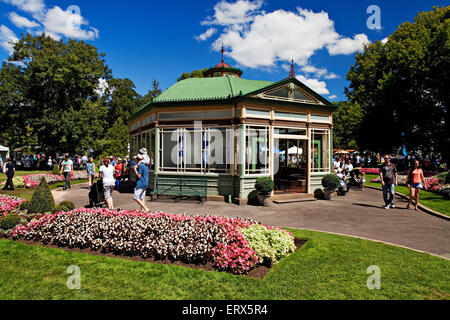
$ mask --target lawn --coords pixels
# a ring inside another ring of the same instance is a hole
[[[450,200],[444,196],[431,192],[426,191],[422,189],[420,193],[420,198],[419,202],[425,206],[435,211],[445,215],[450,216]],[[381,188],[381,183],[376,183],[370,182],[370,180],[379,177],[376,175],[366,175],[366,185],[369,186]],[[404,186],[398,186],[394,189],[398,192],[408,196],[411,194],[408,188]]]
[[[0,187],[0,194],[3,194],[13,196],[17,196],[23,199],[30,200],[31,200],[32,196],[34,192],[34,189],[18,188],[17,188],[13,191],[9,191],[3,190],[2,191]],[[32,174],[35,174],[48,173],[50,172],[44,171],[16,171],[16,176],[24,176]],[[48,186],[52,190],[64,187],[65,182],[61,182],[54,184]],[[86,183],[89,181],[86,179],[84,180],[71,181],[71,185],[74,185],[82,183]],[[6,175],[4,174],[0,174],[0,182],[6,181]]]
[[[13,241],[0,240],[0,299],[195,299],[331,299],[450,299],[450,261],[419,252],[365,240],[316,232],[296,230],[291,230],[296,237],[310,239],[302,249],[284,259],[270,271],[263,280],[219,272],[119,259],[27,245]],[[69,275],[65,272],[70,265],[79,266],[81,271],[81,290],[68,290],[65,285]],[[366,271],[370,265],[378,265],[381,270],[381,290],[368,290],[366,283],[369,276]]]

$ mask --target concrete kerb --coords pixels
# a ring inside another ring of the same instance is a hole
[[[419,209],[428,214],[441,218],[445,220],[450,221],[450,216],[447,216],[443,214],[437,212],[419,203]],[[409,200],[409,197],[401,193],[397,192],[395,192],[396,195],[404,199]],[[382,188],[375,187],[371,186],[364,186],[367,188],[373,189],[375,190],[382,191]]]

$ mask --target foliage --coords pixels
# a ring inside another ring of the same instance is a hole
[[[178,82],[188,78],[204,78],[203,72],[207,71],[207,68],[205,68],[201,70],[194,70],[190,73],[182,73],[182,74],[177,80]]]
[[[61,212],[69,212],[70,210],[66,206],[59,204],[61,205],[57,205],[52,211],[52,214],[55,214]]]
[[[259,194],[266,195],[270,195],[274,188],[274,181],[269,177],[262,177],[258,178],[255,184],[255,187]]]
[[[129,140],[129,131],[128,127],[120,117],[114,124],[107,132],[103,139],[97,141],[97,145],[96,149],[102,151],[99,158],[109,157],[107,156],[115,155],[125,157],[127,153],[127,149]]]
[[[12,229],[17,225],[20,223],[20,216],[16,213],[9,213],[9,214],[0,219],[0,228],[3,229],[7,230]]]
[[[29,210],[31,205],[31,202],[27,200],[28,201],[23,201],[20,205],[20,210]]]
[[[107,117],[108,123],[113,124],[119,119],[125,121],[135,112],[137,108],[136,101],[138,95],[135,90],[135,86],[133,82],[129,79],[125,78],[126,79],[112,79],[108,81],[108,87],[106,96],[108,108],[108,113]]]
[[[333,121],[334,127],[333,132],[334,144],[335,148],[344,149],[358,149],[358,145],[356,139],[358,133],[361,127],[361,123],[363,119],[363,109],[356,103],[352,103],[347,101],[344,101],[336,103],[337,109],[333,114]]]
[[[426,154],[432,152],[442,152],[444,161],[450,160],[450,113],[448,109],[450,102],[450,92],[447,87],[450,80],[450,7],[434,7],[432,11],[419,13],[415,18],[413,23],[405,22],[391,35],[385,45],[379,41],[366,46],[364,53],[356,53],[355,62],[346,76],[350,83],[345,92],[352,103],[358,103],[363,108],[365,116],[358,134],[358,144],[361,148],[388,153],[397,150],[404,144],[409,152],[419,150]]]
[[[323,186],[325,190],[334,190],[340,187],[340,181],[338,177],[336,175],[332,174],[328,174],[324,176],[322,180],[322,186]]]
[[[247,198],[248,198],[248,200],[247,204],[250,205],[259,205],[258,192],[257,190],[254,190],[250,192]]]
[[[314,197],[317,199],[323,199],[324,195],[324,193],[322,189],[319,188],[315,190],[314,193]]]
[[[54,175],[60,175],[60,170],[58,164],[56,164],[53,166],[52,173]]]
[[[73,202],[65,200],[66,201],[63,201],[58,205],[63,206],[64,206],[70,210],[68,211],[74,210],[75,208],[75,204]]]
[[[296,247],[294,243],[294,237],[289,233],[283,230],[275,228],[268,228],[262,225],[255,224],[241,230],[244,237],[248,242],[250,248],[252,248],[260,259],[260,263],[268,262],[274,264],[287,255],[295,251]]]
[[[153,79],[152,85],[152,89],[150,89],[146,95],[138,97],[137,104],[138,108],[142,107],[147,104],[151,102],[158,96],[162,93],[162,91],[159,87],[159,82],[155,79]]]
[[[55,206],[55,202],[52,194],[45,179],[46,178],[41,178],[41,182],[34,193],[31,202],[29,212],[32,213],[44,213],[51,212]]]

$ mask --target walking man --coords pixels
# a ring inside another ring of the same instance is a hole
[[[395,165],[391,163],[391,159],[389,155],[383,157],[385,161],[380,170],[380,175],[381,181],[383,188],[383,197],[385,204],[384,209],[395,208],[394,201],[395,192],[395,188],[398,184],[398,178],[397,169]],[[389,197],[387,196],[389,192]]]
[[[65,160],[62,162],[61,175],[64,175],[65,181],[65,187],[62,189],[65,190],[71,188],[70,183],[70,179],[71,173],[73,170],[74,169],[73,162],[70,158],[68,154],[65,155]]]
[[[144,163],[144,156],[140,154],[137,157],[138,163],[133,169],[135,173],[137,178],[137,182],[134,191],[134,199],[140,206],[142,211],[148,212],[149,210],[145,203],[146,191],[148,187],[149,177],[149,171],[148,167]]]
[[[15,166],[11,159],[9,157],[8,159],[4,170],[7,177],[7,181],[3,189],[4,190],[11,190],[15,190],[13,182],[13,178],[15,173]]]

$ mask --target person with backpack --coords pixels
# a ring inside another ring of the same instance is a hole
[[[385,161],[380,170],[380,176],[383,189],[383,197],[385,204],[385,209],[395,208],[394,200],[395,192],[395,188],[398,184],[398,178],[397,169],[395,165],[391,163],[391,157],[388,155],[384,157]]]
[[[102,179],[103,185],[104,197],[106,202],[109,209],[112,210],[114,209],[112,195],[114,188],[115,184],[114,173],[114,168],[111,164],[109,158],[105,158],[103,162],[105,164],[100,167],[99,172],[100,179]]]
[[[419,161],[415,159],[414,163],[414,167],[409,169],[407,176],[408,178],[407,182],[407,186],[410,190],[409,202],[406,209],[410,209],[413,199],[415,204],[415,210],[418,211],[419,199],[420,191],[422,188],[427,189],[426,181],[424,175],[423,170],[419,166]]]

